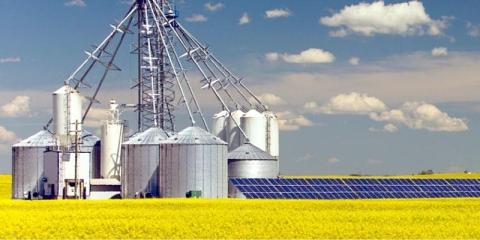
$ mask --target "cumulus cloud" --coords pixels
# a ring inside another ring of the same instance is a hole
[[[352,93],[338,95],[331,98],[324,104],[320,105],[313,101],[305,103],[304,108],[307,112],[314,113],[337,114],[367,114],[373,112],[380,112],[386,110],[387,108],[384,102],[375,97],[368,96],[367,94],[363,94],[355,92],[350,92]]]
[[[468,35],[472,37],[480,37],[480,25],[475,25],[470,22],[468,22],[467,25]]]
[[[239,25],[244,25],[250,23],[251,21],[249,17],[248,13],[244,12],[246,13],[243,13],[239,20]]]
[[[72,7],[85,7],[86,5],[85,1],[83,0],[72,0],[65,2],[65,6]]]
[[[266,53],[265,57],[267,61],[276,61],[281,60],[288,63],[303,64],[327,63],[331,63],[331,62],[335,61],[335,56],[331,53],[327,51],[321,50],[323,49],[310,48],[298,54],[288,54],[286,53],[282,54],[274,52]]]
[[[298,130],[302,127],[308,127],[316,125],[310,120],[304,116],[302,115],[295,114],[291,112],[287,111],[278,113],[277,114],[279,125],[280,130],[285,131],[294,131]]]
[[[431,55],[435,57],[448,56],[448,49],[444,47],[435,47],[437,48],[433,48],[431,52]]]
[[[288,9],[280,9],[276,8],[278,9],[271,9],[266,11],[265,13],[265,17],[268,18],[275,18],[284,17],[288,17],[292,15],[291,11]]]
[[[209,19],[203,15],[201,14],[194,14],[191,16],[186,18],[186,21],[191,22],[205,22]]]
[[[0,111],[3,116],[8,117],[15,117],[28,116],[30,113],[30,97],[26,96],[16,96],[12,101],[2,106],[1,105]]]
[[[2,126],[0,126],[0,144],[4,144],[7,145],[15,143],[19,141],[19,139],[15,133],[9,130]]]
[[[3,58],[0,58],[0,64],[7,63],[17,63],[21,62],[21,58],[19,57],[7,57]]]
[[[274,94],[270,93],[265,93],[259,96],[258,97],[262,103],[263,103],[269,106],[275,106],[282,105],[286,104],[286,101],[280,97]]]
[[[443,112],[434,105],[422,102],[406,102],[398,109],[394,109],[380,113],[372,113],[369,115],[372,120],[393,124],[397,126],[402,125],[412,129],[425,130],[436,132],[454,132],[467,131],[468,129],[467,123],[463,119],[450,117],[447,113]]]
[[[396,125],[389,123],[388,122],[382,129],[378,129],[373,127],[369,128],[369,131],[374,132],[381,132],[394,133],[399,131],[399,129]]]
[[[414,35],[428,35],[437,36],[443,34],[443,30],[447,27],[449,18],[445,17],[439,20],[434,20],[428,15],[422,2],[418,1],[413,1],[401,3],[385,4],[383,0],[371,3],[360,3],[356,5],[345,6],[341,11],[330,16],[320,18],[320,23],[327,26],[337,28],[329,34],[334,37],[343,37],[353,33],[365,36],[372,36],[376,34],[386,34],[407,36]]]
[[[360,58],[356,57],[353,57],[349,59],[349,63],[354,66],[359,65],[360,62]]]
[[[214,4],[214,3],[209,2],[204,5],[206,10],[212,12],[214,12],[220,10],[226,6],[222,3],[221,2],[217,3]]]

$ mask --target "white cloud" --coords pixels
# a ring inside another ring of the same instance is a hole
[[[6,117],[13,117],[28,116],[30,113],[30,97],[26,96],[16,96],[12,101],[2,106],[1,105],[0,112],[1,114]]]
[[[372,120],[390,123],[396,125],[404,125],[411,129],[426,130],[436,132],[454,132],[467,131],[468,129],[467,123],[463,119],[450,117],[447,113],[443,112],[434,105],[422,102],[407,102],[402,105],[400,109],[394,109],[380,113],[372,113],[369,115]]]
[[[248,13],[244,12],[246,13],[243,13],[239,20],[239,25],[244,25],[250,23],[251,21],[249,17]]]
[[[214,3],[209,2],[204,5],[207,11],[214,12],[220,10],[226,6],[222,3],[221,2],[217,3],[214,4]]]
[[[349,63],[354,66],[359,65],[360,63],[360,58],[356,57],[353,57],[349,59]]]
[[[7,57],[3,58],[0,58],[0,64],[7,63],[17,63],[21,62],[21,58],[19,57]]]
[[[2,126],[0,126],[0,144],[4,144],[6,145],[13,144],[19,141],[19,139],[15,133],[9,130]]]
[[[381,132],[394,133],[399,131],[399,129],[396,125],[389,123],[382,128],[383,129],[372,128],[374,127],[369,128],[369,131],[374,132]]]
[[[444,47],[437,47],[433,49],[432,48],[431,54],[432,56],[439,57],[444,56],[448,56],[448,49]]]
[[[298,115],[288,111],[278,113],[277,114],[279,125],[280,130],[285,131],[294,131],[298,130],[302,127],[307,127],[314,126],[315,124],[304,116],[302,115]]]
[[[205,22],[209,19],[203,15],[199,14],[194,14],[191,16],[186,18],[186,21],[191,22]]]
[[[384,161],[375,159],[368,159],[367,162],[368,164],[373,165],[380,165],[384,163]]]
[[[468,35],[472,37],[480,37],[480,25],[475,25],[470,22],[468,22],[467,25]]]
[[[86,5],[85,1],[83,0],[72,0],[65,2],[65,6],[72,7],[85,7]]]
[[[266,11],[265,13],[265,17],[268,18],[275,18],[284,17],[288,17],[292,15],[291,11],[288,9],[280,9],[276,8],[278,9],[271,9]]]
[[[273,61],[282,60],[288,63],[303,64],[326,63],[330,63],[335,61],[335,56],[331,53],[327,51],[321,50],[323,49],[310,48],[298,54],[282,54],[274,52],[267,53],[265,56],[267,61]]]
[[[259,96],[258,97],[262,103],[263,103],[269,106],[275,106],[282,105],[286,104],[286,101],[280,97],[274,94],[270,93],[265,93]]]
[[[314,113],[337,114],[367,114],[371,112],[380,112],[386,110],[386,105],[382,101],[377,98],[369,96],[366,94],[362,94],[354,92],[346,94],[341,94],[331,98],[324,104],[320,106],[315,102],[308,102],[304,105],[304,109],[308,112]]]
[[[387,34],[407,36],[412,35],[430,35],[435,36],[443,34],[443,30],[447,27],[449,18],[444,17],[440,20],[434,20],[428,15],[422,2],[418,1],[413,1],[401,3],[385,4],[383,0],[371,3],[360,3],[356,5],[345,6],[341,11],[330,16],[321,18],[320,23],[330,27],[338,28],[329,34],[334,37],[343,37],[349,34],[354,33],[365,36],[372,36],[376,34]]]

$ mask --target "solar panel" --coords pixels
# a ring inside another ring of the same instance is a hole
[[[441,198],[464,197],[480,197],[480,179],[357,179],[353,178],[337,179],[328,179],[324,178],[314,179],[285,179],[277,178],[273,179],[259,178],[233,178],[229,180],[246,198],[253,199],[369,199],[404,198]]]

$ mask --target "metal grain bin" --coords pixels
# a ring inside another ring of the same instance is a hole
[[[159,187],[158,183],[159,177],[159,170],[158,170],[160,155],[160,148],[161,144],[168,136],[162,128],[150,128],[143,132],[134,135],[127,141],[123,143],[122,148],[121,178],[122,188],[122,198],[149,197],[159,197]]]
[[[161,147],[160,168],[160,193],[161,197],[179,197],[184,198],[188,192],[195,191],[201,191],[201,196],[205,198],[223,198],[227,197],[228,186],[227,169],[227,143],[217,137],[198,127],[189,127],[167,139]]]
[[[30,196],[42,194],[44,186],[42,181],[44,169],[44,153],[49,147],[53,147],[56,145],[56,141],[52,134],[47,131],[43,130],[12,146],[12,166],[13,182],[12,197],[15,199],[22,199],[27,198],[29,194]]]
[[[277,178],[279,174],[279,168],[278,159],[250,143],[246,143],[244,144],[228,154],[228,174],[229,178]],[[233,185],[229,183],[229,197],[242,197],[241,193],[237,191]]]

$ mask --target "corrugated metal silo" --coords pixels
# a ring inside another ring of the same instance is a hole
[[[231,112],[230,118],[229,116],[228,118],[227,125],[227,135],[228,151],[234,150],[235,149],[242,144],[241,143],[241,142],[243,138],[241,131],[238,126],[240,126],[241,122],[241,117],[245,114],[242,110],[238,110]]]
[[[225,141],[227,141],[227,129],[228,117],[229,115],[227,111],[221,111],[213,116],[212,121],[212,134],[220,138]]]
[[[272,156],[259,148],[249,143],[246,143],[228,154],[228,174],[229,178],[277,178],[279,174],[279,166],[277,158]],[[241,193],[231,184],[229,182],[229,197],[243,197]]]
[[[160,146],[167,137],[167,135],[163,129],[159,128],[150,128],[143,132],[134,135],[130,139],[123,143],[122,150],[121,176],[122,190],[122,197],[125,198],[144,197],[153,196],[151,197],[159,196],[159,187],[158,183],[159,179],[158,170],[160,155]]]
[[[53,147],[56,145],[56,141],[53,135],[45,130],[43,130],[30,137],[12,146],[12,166],[13,182],[12,197],[15,199],[23,199],[28,197],[28,192],[33,197],[34,193],[42,194],[44,186],[42,181],[44,169],[44,153],[49,147]]]
[[[266,147],[267,127],[267,121],[264,115],[263,115],[257,111],[252,109],[245,114],[241,119],[241,126],[247,136],[250,143],[256,146],[266,152],[267,145]],[[246,142],[245,138],[242,143]]]
[[[160,167],[160,193],[161,197],[185,197],[188,191],[201,191],[202,197],[209,198],[223,198],[227,197],[228,186],[227,167],[227,143],[217,137],[198,127],[189,127],[166,140],[161,148]]]

